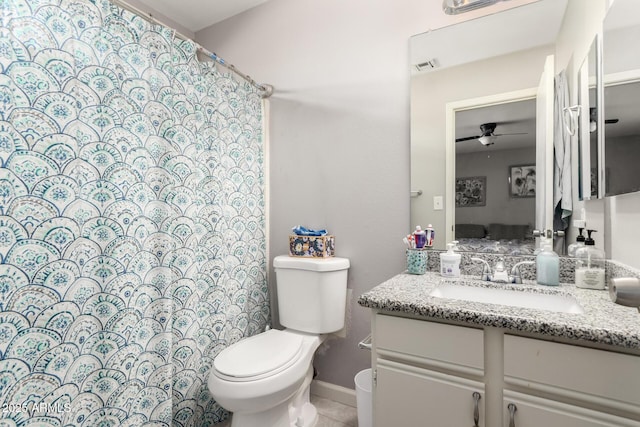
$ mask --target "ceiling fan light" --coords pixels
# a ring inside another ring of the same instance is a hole
[[[478,139],[481,144],[486,146],[494,144],[495,142],[496,137],[492,135],[486,136],[488,135],[484,135],[479,138]]]
[[[595,120],[591,120],[589,124],[589,129],[590,133],[591,133],[595,132],[597,128],[597,124]]]

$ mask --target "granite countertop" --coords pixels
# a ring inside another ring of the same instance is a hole
[[[611,302],[608,291],[581,289],[572,284],[562,284],[557,287],[539,285],[529,281],[522,285],[500,284],[479,281],[473,276],[463,276],[464,284],[473,286],[504,287],[526,292],[555,293],[573,296],[584,310],[581,314],[555,312],[543,310],[431,297],[430,292],[444,280],[438,273],[428,272],[424,275],[400,274],[386,281],[359,297],[358,303],[362,306],[387,312],[415,316],[433,320],[442,320],[467,323],[473,325],[503,328],[507,330],[582,341],[635,350],[640,349],[640,314],[636,308],[618,305]]]

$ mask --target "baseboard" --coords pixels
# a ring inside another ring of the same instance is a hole
[[[356,395],[355,390],[325,382],[316,380],[313,380],[310,387],[311,394],[337,402],[349,406],[356,407]]]

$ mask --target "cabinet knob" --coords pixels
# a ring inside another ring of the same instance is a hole
[[[481,397],[480,393],[476,392],[475,391],[472,395],[474,400],[474,426],[472,427],[479,427],[479,401]]]
[[[509,404],[508,404],[507,408],[509,412],[509,427],[515,427],[515,414],[517,410],[517,408],[515,404],[511,403]]]

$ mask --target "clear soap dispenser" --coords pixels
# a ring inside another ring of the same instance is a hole
[[[559,286],[559,256],[552,250],[552,243],[547,240],[542,245],[542,249],[538,254],[536,258],[536,269],[537,283],[544,285],[555,286]]]
[[[567,255],[570,257],[575,257],[576,255],[577,250],[585,246],[585,240],[586,240],[582,233],[583,233],[584,228],[579,228],[579,234],[576,238],[576,242],[575,242],[568,246]]]
[[[575,283],[577,287],[591,289],[596,289],[601,290],[605,288],[605,255],[602,250],[595,248],[595,242],[591,235],[596,230],[587,230],[588,236],[585,240],[585,246],[576,251]]]

